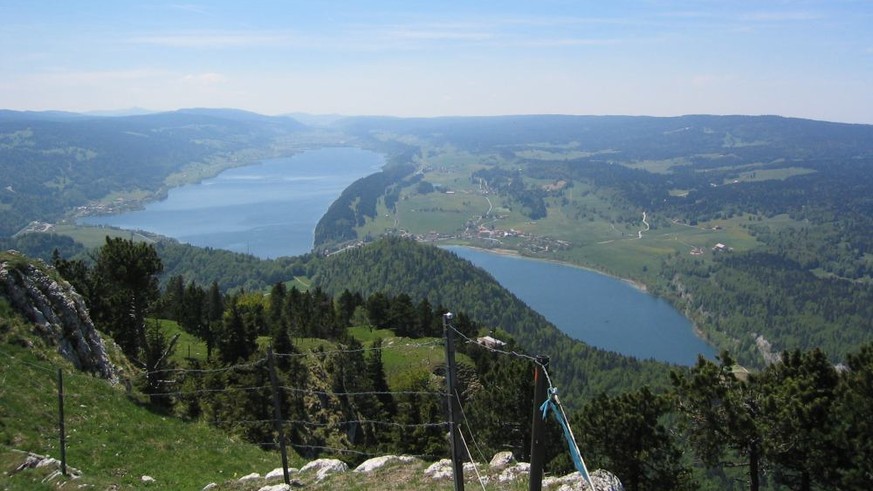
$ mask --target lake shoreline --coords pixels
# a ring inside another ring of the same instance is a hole
[[[570,267],[581,269],[599,274],[624,282],[638,290],[645,293],[649,293],[647,285],[637,280],[629,279],[605,272],[594,267],[586,266],[556,259],[545,258],[525,255],[514,249],[498,248],[487,248],[464,244],[451,244],[451,246],[463,247],[482,251],[499,255],[512,256],[531,260],[548,262]]]
[[[655,295],[640,287],[638,283],[590,268],[552,259],[527,256],[515,250],[504,248],[493,249],[454,243],[439,246],[488,272],[504,287],[546,318],[561,331],[574,338],[598,348],[642,359],[650,359],[693,367],[699,355],[709,358],[716,357],[716,348],[703,337],[694,322],[671,304],[667,299]]]
[[[261,159],[255,162],[223,170],[214,177],[172,188],[166,197],[153,196],[143,201],[141,209],[131,210],[129,206],[95,210],[98,214],[76,218],[78,225],[104,225],[126,230],[142,230],[193,245],[250,254],[263,259],[298,256],[312,252],[314,228],[331,204],[353,182],[380,170],[386,164],[384,155],[354,147],[325,146],[285,157]]]

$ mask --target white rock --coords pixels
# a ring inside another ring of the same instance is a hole
[[[267,480],[277,478],[284,478],[284,472],[282,467],[278,467],[266,474],[263,479]],[[289,467],[288,470],[289,475],[299,472],[297,468]]]
[[[213,489],[218,487],[217,483],[213,482],[212,482],[203,487],[201,491],[209,491]]]
[[[344,472],[348,471],[348,465],[345,463],[337,459],[319,459],[308,463],[300,469],[300,473],[303,473],[314,470],[318,473],[316,478],[318,481],[322,480],[330,474]]]
[[[250,473],[250,474],[243,476],[237,480],[239,481],[237,482],[244,482],[253,480],[260,479],[260,474],[256,473]]]
[[[409,456],[386,455],[369,459],[365,461],[355,468],[353,472],[368,473],[374,471],[389,464],[400,463],[406,464],[414,462],[416,458]]]
[[[291,490],[291,486],[287,484],[281,483],[283,484],[270,485],[259,488],[259,491],[287,491]]]
[[[591,473],[591,477],[598,491],[624,491],[623,485],[617,476],[608,471],[602,469],[598,469]]]
[[[557,491],[591,491],[590,488],[578,472],[575,472],[559,478],[547,478],[543,480],[543,488],[558,485]],[[597,490],[598,491],[624,491],[623,486],[618,478],[609,472],[601,469],[599,469],[589,474]]]
[[[509,466],[514,462],[514,458],[512,452],[508,451],[503,451],[505,452],[500,452],[494,455],[489,464],[492,469],[503,469]]]
[[[498,477],[498,482],[511,482],[515,480],[522,475],[526,475],[530,473],[530,464],[528,463],[522,462],[515,465],[516,466],[509,467],[503,470]]]
[[[442,459],[430,465],[425,471],[425,475],[430,477],[435,480],[441,480],[451,478],[453,477],[452,463],[450,459]]]
[[[141,481],[144,483],[151,483],[155,482],[155,479],[152,477],[147,475],[143,475],[142,477],[141,475]]]

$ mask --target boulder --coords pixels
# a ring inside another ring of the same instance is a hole
[[[282,467],[274,469],[266,474],[264,477],[265,480],[268,480],[276,478],[280,478],[284,479],[284,471]],[[289,475],[293,474],[298,472],[298,469],[289,467],[288,470]]]
[[[44,482],[49,482],[60,476],[61,476],[60,469],[61,462],[59,460],[46,456],[31,453],[27,453],[24,461],[9,472],[9,476],[28,469],[48,467],[55,469],[49,476],[45,478]],[[75,479],[80,478],[82,474],[80,470],[67,466],[67,476]]]
[[[331,474],[345,472],[349,469],[347,464],[337,459],[319,459],[310,462],[301,468],[299,472],[304,473],[311,471],[316,471],[316,479],[319,481]]]
[[[505,469],[498,475],[497,480],[502,483],[515,481],[520,476],[525,475],[529,475],[530,471],[530,464],[528,463],[522,462]]]
[[[399,463],[406,464],[414,462],[416,458],[409,456],[386,455],[369,459],[365,461],[355,468],[353,472],[367,473],[372,472],[387,465]]]
[[[562,477],[550,477],[543,480],[543,487],[548,488],[558,486],[557,491],[592,491],[577,471]],[[623,486],[618,478],[610,472],[600,469],[589,474],[597,491],[624,491]]]
[[[503,451],[505,452],[500,452],[494,455],[489,464],[490,468],[494,470],[498,470],[506,468],[511,465],[512,465],[515,460],[512,452],[508,451]]]
[[[250,473],[250,474],[243,476],[237,480],[239,481],[237,482],[243,482],[260,479],[260,474],[256,473]]]
[[[293,488],[290,485],[282,483],[283,484],[269,485],[259,488],[259,491],[289,491]]]
[[[424,472],[426,476],[430,477],[434,480],[440,480],[451,479],[453,476],[453,471],[451,459],[442,459],[430,465]]]

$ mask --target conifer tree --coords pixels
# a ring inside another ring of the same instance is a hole
[[[832,486],[836,466],[831,413],[835,401],[838,378],[837,373],[821,350],[815,349],[804,353],[798,350],[783,353],[782,360],[770,366],[762,373],[760,381],[764,395],[761,416],[766,432],[764,447],[767,460],[774,465],[776,481],[800,491],[809,491],[815,488],[826,489]]]
[[[279,329],[283,329],[287,330],[287,322],[285,316],[285,305],[287,294],[287,288],[283,282],[278,282],[272,287],[269,298],[267,321],[271,332],[274,333]]]
[[[367,358],[366,369],[377,398],[380,402],[382,411],[389,417],[393,417],[396,412],[394,400],[389,388],[386,377],[382,360],[382,346],[383,342],[381,338],[376,338],[373,342],[372,347]]]
[[[235,304],[230,307],[229,311],[225,313],[221,331],[217,340],[217,345],[220,360],[226,365],[239,363],[245,361],[256,351],[257,347],[256,341],[258,333],[248,328],[238,307]]]
[[[585,449],[586,461],[591,465],[610,469],[620,478],[625,489],[629,491],[658,490],[670,491],[697,489],[691,477],[690,469],[683,464],[681,451],[662,421],[671,407],[666,396],[654,394],[644,387],[640,390],[613,397],[602,395],[585,405],[577,428],[580,447]]]
[[[185,288],[179,302],[178,313],[176,318],[182,328],[187,332],[205,339],[205,332],[207,322],[205,308],[206,292],[192,281]]]
[[[873,410],[873,344],[866,344],[855,353],[850,353],[847,358],[847,367],[845,372],[840,378],[838,389],[838,398],[831,416],[836,449],[838,483],[845,489],[863,489],[873,482]]]
[[[112,335],[127,355],[135,359],[139,358],[146,344],[146,332],[145,319],[151,305],[159,296],[157,275],[164,268],[153,245],[120,238],[106,237],[105,243],[98,251],[90,282],[91,286],[90,309],[96,323]]]
[[[720,363],[716,364],[701,356],[688,374],[674,371],[671,375],[679,411],[683,418],[691,444],[702,461],[710,467],[721,467],[729,456],[738,455],[743,458],[748,469],[749,491],[758,491],[760,487],[763,431],[761,416],[761,396],[756,379],[750,376],[747,380],[741,380],[734,374],[734,361],[725,350],[719,357]]]
[[[184,295],[185,286],[183,277],[180,275],[173,275],[167,282],[160,303],[161,315],[169,319],[179,321],[182,313],[182,302]]]
[[[206,301],[207,302],[206,309],[207,322],[202,336],[207,346],[207,358],[211,358],[213,349],[216,343],[216,334],[220,329],[225,309],[224,304],[224,298],[219,288],[217,281],[213,281],[208,291]]]

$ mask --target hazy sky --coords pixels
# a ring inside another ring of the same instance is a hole
[[[770,1],[662,0],[326,1],[212,1],[196,3],[110,1],[0,0],[0,109],[89,111],[137,107],[163,111],[187,107],[233,107],[269,114],[296,112],[414,116],[554,113],[651,115],[710,114],[770,114],[873,124],[873,0]]]

